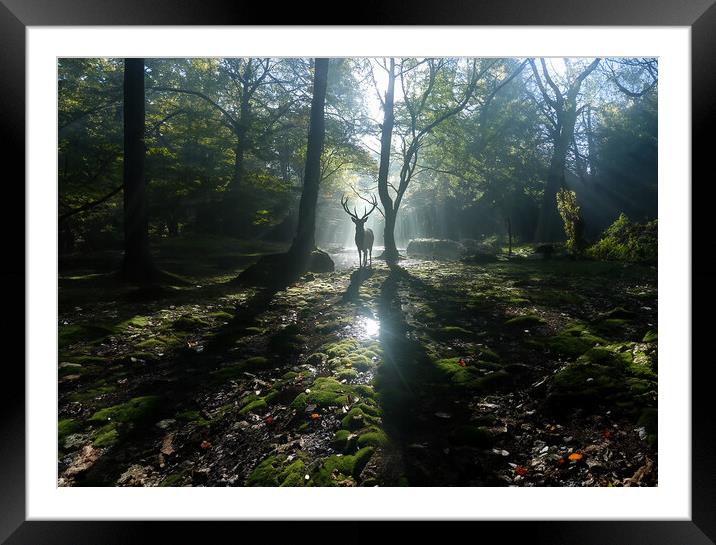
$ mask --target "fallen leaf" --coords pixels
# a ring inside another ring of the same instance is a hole
[[[272,416],[270,415],[264,418],[265,422],[268,425],[272,424],[274,420]]]
[[[462,358],[460,358],[458,362],[458,364],[462,367],[466,367],[466,363],[464,359]]]
[[[314,421],[318,420],[320,417],[320,415],[319,414],[314,412],[310,416],[311,420]]]
[[[578,452],[574,452],[569,455],[568,458],[571,461],[578,461],[582,459],[583,457],[583,455],[582,454]]]
[[[201,445],[200,445],[202,449],[207,449],[211,448],[212,444],[208,441],[204,440],[205,441],[202,441]]]
[[[517,465],[514,469],[515,474],[522,476],[525,476],[528,472],[528,468],[521,466]]]

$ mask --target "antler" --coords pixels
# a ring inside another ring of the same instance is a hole
[[[356,212],[354,206],[354,211],[353,213],[347,208],[348,198],[346,197],[342,197],[341,200],[341,204],[344,210],[348,215],[357,220],[358,220],[358,216]]]
[[[345,212],[353,218],[358,221],[363,221],[374,211],[378,204],[377,199],[373,194],[369,202],[372,204],[372,208],[368,212],[367,207],[364,207],[364,212],[363,216],[359,219],[355,206],[352,213],[347,206],[348,200],[345,196],[341,198],[341,204]]]
[[[365,219],[374,211],[377,206],[377,199],[374,194],[371,197],[371,201],[372,207],[370,211],[366,211],[367,209],[368,208],[364,208],[364,214],[362,218],[360,219]]]

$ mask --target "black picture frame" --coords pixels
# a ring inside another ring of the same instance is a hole
[[[350,24],[467,25],[688,26],[692,33],[692,179],[704,174],[712,154],[707,133],[714,121],[716,90],[716,7],[713,0],[603,0],[599,1],[575,0],[493,0],[468,3],[460,0],[420,1],[407,2],[371,0],[358,4],[285,3],[278,9],[267,11],[264,5],[215,0],[156,0],[150,3],[137,0],[0,0],[0,152],[3,156],[3,195],[9,208],[24,210],[24,184],[25,108],[25,31],[27,26],[106,25],[193,25],[316,24],[321,13],[333,18],[324,24],[346,24],[343,8],[349,8]],[[484,538],[498,533],[502,542],[600,544],[707,544],[716,540],[716,472],[714,468],[716,442],[712,388],[713,357],[692,354],[692,519],[684,522],[654,521],[486,522],[472,523],[467,535]],[[139,522],[25,521],[25,393],[24,350],[15,358],[4,358],[0,410],[0,541],[10,544],[102,544],[156,541],[152,534],[162,534],[162,542],[190,543],[215,541],[216,532],[227,530],[237,538],[235,522]],[[707,224],[711,206],[708,199],[695,197],[708,186],[703,179],[701,187],[692,181],[692,256],[692,288],[693,298],[692,340],[707,342],[712,319],[697,320],[698,310],[713,309],[714,296],[710,288],[716,275],[714,239]],[[23,220],[7,213],[0,215],[4,235],[5,265],[0,272],[6,294],[20,297],[25,284],[25,239],[16,233]],[[282,539],[324,541],[323,535],[366,541],[385,533],[332,527],[344,523],[328,522],[309,532],[295,522],[272,524],[270,534],[272,543]],[[25,332],[24,312],[2,312],[3,345],[18,345]],[[262,523],[244,522],[240,531],[243,537],[267,532]],[[411,523],[412,532],[423,533],[425,529],[422,523]],[[687,368],[689,362],[665,362]],[[669,181],[682,184],[689,191],[688,181]],[[559,505],[555,505],[555,516],[559,517]]]

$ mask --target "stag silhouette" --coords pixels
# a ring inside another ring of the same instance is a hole
[[[372,267],[372,248],[374,240],[374,235],[372,230],[364,227],[369,216],[377,206],[377,199],[373,195],[371,201],[372,207],[369,211],[365,206],[363,216],[359,218],[355,206],[352,213],[347,206],[348,201],[347,197],[341,198],[341,203],[344,210],[350,217],[356,228],[355,241],[359,256],[359,267],[368,266],[368,261],[370,257],[370,264]]]

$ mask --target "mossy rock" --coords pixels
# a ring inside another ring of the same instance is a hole
[[[83,325],[76,324],[72,325],[60,325],[58,329],[58,344],[60,348],[81,342],[88,342],[101,340],[114,333],[113,329],[99,325]]]
[[[281,355],[286,355],[300,351],[301,345],[307,341],[304,336],[300,334],[300,328],[294,323],[283,328],[269,338],[268,346],[271,350]]]
[[[95,432],[93,442],[93,446],[98,447],[110,447],[117,443],[119,438],[119,433],[116,423],[111,423],[104,426]]]
[[[350,385],[343,384],[333,378],[325,377],[321,377],[316,379],[309,389],[308,393],[304,392],[298,395],[291,404],[292,407],[299,410],[303,410],[309,404],[314,404],[322,408],[337,407],[349,404],[348,395],[354,394]]]
[[[433,331],[432,334],[437,340],[450,340],[454,339],[467,340],[474,336],[473,332],[458,326],[445,326]]]
[[[386,434],[381,431],[377,430],[375,431],[370,431],[362,434],[358,436],[357,446],[361,448],[369,446],[376,447],[382,447],[386,446],[389,440]]]
[[[209,421],[204,418],[201,413],[197,410],[186,410],[176,414],[175,417],[178,420],[202,426],[209,424]]]
[[[299,458],[289,462],[285,457],[271,456],[260,463],[252,472],[247,479],[246,486],[304,486],[307,472],[304,461]]]
[[[491,349],[487,347],[479,347],[475,349],[474,354],[478,360],[496,363],[500,362],[501,358],[496,352]]]
[[[74,433],[78,432],[81,428],[80,423],[73,419],[60,419],[58,422],[58,442],[61,446],[63,444],[66,437]]]
[[[103,422],[108,421],[124,423],[135,422],[145,420],[156,412],[160,404],[161,398],[157,396],[143,396],[130,399],[128,402],[102,409],[93,414],[88,420],[92,422]]]
[[[650,446],[656,446],[658,439],[658,410],[655,408],[645,408],[641,413],[637,422],[637,425],[645,428],[647,435],[647,441]]]
[[[90,365],[94,364],[101,365],[107,363],[107,358],[103,357],[84,354],[60,354],[60,362],[66,362],[81,365]]]
[[[355,353],[348,356],[351,366],[361,371],[365,371],[369,369],[373,366],[371,359],[364,355]]]
[[[380,426],[380,419],[365,412],[364,408],[354,407],[344,417],[341,422],[341,427],[344,429],[353,431],[361,429],[371,425]]]
[[[547,409],[553,412],[565,412],[580,408],[590,412],[597,407],[603,405],[620,409],[626,413],[637,415],[641,410],[654,404],[657,384],[655,373],[649,369],[634,363],[629,343],[595,348],[588,351],[574,363],[570,364],[555,374],[549,387],[546,400]]]
[[[457,446],[468,446],[481,448],[485,448],[492,444],[492,437],[486,428],[472,425],[458,425],[451,433],[449,437],[451,443]]]
[[[634,312],[627,310],[622,307],[618,306],[604,313],[603,317],[606,319],[617,319],[630,320],[634,319],[636,315]]]
[[[348,356],[352,352],[358,349],[358,342],[354,339],[347,339],[334,343],[328,343],[322,346],[321,351],[327,354],[328,358],[339,358]]]
[[[171,328],[177,331],[191,332],[201,328],[206,327],[210,325],[206,320],[187,314],[182,316],[176,320],[172,323]]]
[[[568,326],[557,335],[552,337],[547,340],[547,345],[553,352],[570,357],[576,357],[584,353],[596,345],[600,344],[607,345],[608,341],[592,333],[585,324],[579,323],[575,323]]]
[[[335,434],[332,440],[332,445],[338,450],[345,451],[348,446],[349,438],[353,437],[356,439],[358,438],[348,430],[340,429]]]
[[[265,357],[260,356],[256,356],[247,359],[241,364],[244,369],[250,371],[255,371],[265,369],[270,366],[270,361]]]
[[[504,325],[511,327],[527,327],[539,325],[544,323],[544,321],[541,317],[532,314],[528,314],[514,317],[505,321]]]
[[[250,412],[259,410],[267,407],[267,401],[263,398],[259,398],[254,400],[253,400],[245,405],[239,412],[240,415],[245,415]]]
[[[116,330],[120,332],[124,332],[133,328],[138,329],[143,329],[149,326],[151,322],[151,320],[149,316],[138,315],[131,318],[122,322],[116,326]]]
[[[207,314],[210,317],[219,320],[229,321],[233,319],[234,315],[228,312],[222,311],[218,311]]]
[[[339,369],[336,376],[340,380],[345,380],[349,381],[354,379],[358,376],[358,372],[354,369],[350,368],[342,368],[344,369]]]

